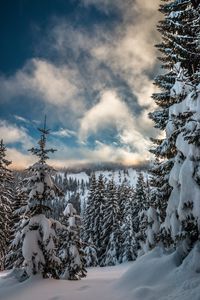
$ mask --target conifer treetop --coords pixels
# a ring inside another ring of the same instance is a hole
[[[37,156],[41,159],[39,159],[39,163],[44,164],[45,164],[46,160],[49,159],[48,152],[53,153],[58,150],[52,148],[46,149],[46,144],[47,136],[50,132],[50,129],[47,129],[46,126],[46,117],[45,115],[44,124],[43,128],[38,128],[38,129],[41,133],[40,140],[38,142],[39,148],[35,148],[33,147],[27,151],[33,152],[32,153],[32,154]]]
[[[6,158],[5,160],[6,154],[6,148],[3,142],[3,139],[1,139],[0,144],[0,168],[4,168],[4,169],[11,164],[11,161],[8,161]]]
[[[4,183],[3,182],[12,180],[11,170],[9,169],[8,168],[8,167],[12,162],[6,159],[6,150],[7,150],[3,142],[3,139],[1,139],[0,142],[0,183]]]

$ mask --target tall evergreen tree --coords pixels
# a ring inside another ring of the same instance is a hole
[[[119,206],[119,216],[118,216],[120,223],[120,229],[119,242],[118,240],[119,246],[118,245],[119,250],[119,263],[135,259],[137,244],[135,236],[134,227],[134,214],[133,206],[135,192],[134,192],[133,188],[131,188],[126,177],[125,177],[123,181],[119,187],[118,186],[117,194]],[[135,216],[136,217],[137,213]]]
[[[134,229],[136,233],[136,237],[141,249],[145,251],[146,251],[145,246],[146,237],[147,221],[147,211],[149,207],[149,205],[147,195],[147,189],[143,174],[141,171],[138,176],[138,177],[135,190],[134,209],[134,219],[135,227]],[[136,214],[137,211],[137,216]]]
[[[92,240],[93,238],[93,243],[97,250],[97,254],[99,262],[99,264],[102,257],[104,251],[102,241],[102,230],[104,214],[103,208],[105,204],[105,185],[104,178],[102,174],[100,174],[98,179],[96,188],[94,205],[94,220],[93,235]]]
[[[77,280],[82,278],[86,276],[86,270],[85,268],[86,262],[84,253],[80,239],[80,216],[79,216],[71,203],[69,203],[63,212],[64,216],[63,222],[62,223],[66,226],[61,229],[60,252],[62,262],[61,271],[61,278],[71,280]]]
[[[97,251],[96,247],[93,244],[91,240],[88,240],[88,243],[83,243],[84,247],[84,250],[86,262],[86,267],[96,267],[98,264]]]
[[[123,222],[124,216],[126,212],[126,207],[128,200],[131,196],[131,192],[132,192],[130,185],[129,185],[127,180],[126,177],[125,177],[122,183],[118,186],[117,190],[117,194],[119,207],[119,215],[121,222]]]
[[[11,209],[13,198],[12,183],[13,179],[11,170],[8,169],[8,166],[12,163],[6,159],[6,148],[2,140],[1,139],[0,144],[0,270],[3,270],[5,266],[5,257],[8,247],[10,239],[11,231],[11,215],[12,211]]]
[[[28,195],[28,202],[25,213],[27,218],[24,223],[21,233],[21,236],[23,240],[22,248],[22,252],[24,259],[24,264],[26,272],[29,276],[39,273],[43,275],[43,277],[51,277],[58,278],[58,274],[57,269],[60,262],[59,258],[56,255],[56,249],[57,239],[56,230],[60,227],[59,223],[47,217],[50,211],[50,201],[55,198],[55,196],[58,191],[51,176],[53,171],[51,167],[46,164],[46,160],[49,158],[47,154],[55,152],[55,149],[46,149],[46,138],[49,133],[49,129],[46,129],[46,118],[45,120],[44,127],[37,129],[40,131],[41,135],[40,139],[38,143],[39,147],[30,149],[30,152],[39,158],[38,162],[33,165],[28,169],[30,176],[25,179],[26,191]]]
[[[175,157],[177,153],[176,143],[176,139],[180,129],[180,118],[179,120],[172,114],[170,114],[170,122],[168,122],[170,109],[174,104],[179,103],[184,100],[184,94],[172,95],[171,90],[175,82],[176,74],[176,63],[181,62],[185,67],[187,66],[190,77],[196,67],[196,62],[193,65],[192,61],[199,61],[195,54],[193,41],[194,31],[192,28],[192,19],[195,19],[194,12],[191,8],[191,0],[178,1],[167,1],[160,5],[160,12],[164,15],[164,19],[158,23],[158,29],[161,34],[162,42],[157,46],[162,55],[159,58],[165,71],[164,74],[157,76],[154,83],[162,90],[152,96],[158,106],[157,110],[150,114],[150,118],[155,122],[155,127],[161,130],[169,131],[169,127],[174,127],[174,130],[163,139],[154,139],[155,148],[150,150],[157,158],[151,171],[153,176],[152,180],[152,184],[154,188],[154,196],[159,208],[162,220],[164,217],[164,210],[160,209],[166,207],[172,188],[169,182],[169,177],[175,161]],[[173,245],[172,239],[170,237],[170,228],[163,227],[161,238],[168,246]],[[173,215],[177,215],[176,211]]]
[[[198,138],[199,108],[198,110],[199,84],[199,48],[198,44],[200,27],[199,24],[200,13],[199,15],[200,5],[198,1],[184,0],[176,0],[172,1],[166,1],[161,5],[160,10],[165,16],[164,20],[160,22],[158,27],[162,35],[162,43],[158,46],[163,55],[160,59],[163,63],[163,67],[170,71],[163,75],[156,80],[156,84],[165,91],[165,96],[161,93],[153,96],[156,102],[162,109],[158,112],[154,112],[151,116],[157,127],[166,132],[166,137],[163,141],[155,140],[158,146],[153,151],[159,160],[154,173],[154,195],[155,201],[162,193],[164,185],[166,188],[163,199],[164,203],[163,207],[167,206],[165,222],[162,225],[162,230],[166,247],[175,247],[180,249],[183,256],[187,254],[187,252],[195,243],[198,239],[199,233],[198,227],[197,198],[199,199],[198,170],[199,151]],[[165,184],[159,186],[159,180]],[[163,221],[163,214],[160,219]]]
[[[138,248],[138,244],[136,240],[136,234],[133,229],[134,229],[133,207],[132,204],[132,197],[128,196],[126,200],[126,205],[125,205],[123,217],[121,227],[121,235],[120,242],[121,240],[120,247],[120,253],[119,262],[122,262],[131,261],[135,259],[137,255]]]
[[[20,184],[16,189],[16,194],[14,198],[12,209],[12,217],[11,221],[12,225],[11,230],[11,240],[6,257],[6,268],[9,269],[14,268],[18,268],[22,267],[23,262],[22,247],[21,231],[22,229],[25,216],[24,215],[26,210],[27,200],[27,195],[23,190],[23,189]]]
[[[88,196],[84,213],[84,224],[83,229],[84,227],[83,238],[85,242],[88,242],[90,240],[92,243],[94,236],[94,223],[95,217],[94,212],[95,202],[96,192],[96,188],[97,186],[95,173],[92,173],[90,180],[90,184]]]
[[[103,216],[102,221],[101,244],[101,255],[99,259],[100,261],[100,265],[114,265],[118,262],[119,258],[119,246],[120,230],[119,207],[117,196],[117,189],[113,179],[108,182],[106,196],[104,204],[102,207],[102,214]]]

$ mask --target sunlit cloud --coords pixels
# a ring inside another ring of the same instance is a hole
[[[27,147],[31,147],[32,146],[34,141],[33,140],[30,136],[26,129],[27,128],[21,127],[23,126],[18,127],[17,125],[9,123],[8,122],[4,120],[0,120],[0,136],[3,140],[5,144],[20,143],[24,149],[27,149]]]
[[[75,73],[66,66],[60,67],[55,66],[54,64],[45,60],[38,59],[34,58],[27,62],[27,64],[13,76],[9,77],[0,77],[0,87],[2,98],[6,100],[18,96],[24,96],[28,95],[29,98],[37,98],[41,99],[46,102],[55,106],[64,106],[68,105],[69,108],[74,111],[80,110],[83,108],[78,96],[78,89],[76,85]]]
[[[40,56],[28,60],[22,69],[11,76],[0,76],[0,91],[1,101],[11,101],[16,97],[25,97],[34,104],[35,99],[45,104],[45,110],[48,114],[48,119],[51,124],[57,122],[55,131],[52,127],[52,138],[54,146],[59,149],[55,157],[50,161],[59,166],[73,162],[105,161],[109,160],[128,164],[148,159],[149,137],[157,135],[152,122],[148,117],[148,113],[156,108],[150,96],[156,90],[152,83],[152,74],[156,65],[156,52],[154,45],[158,37],[155,26],[160,16],[157,10],[159,1],[139,0],[131,1],[111,0],[81,0],[83,9],[87,9],[91,5],[108,15],[114,11],[120,16],[120,20],[109,28],[102,24],[95,24],[91,30],[85,27],[74,26],[67,20],[58,18],[53,21],[43,38]],[[19,141],[22,136],[27,140],[27,131],[24,127],[14,126],[13,137],[8,135],[7,140]],[[99,137],[100,133],[111,127],[115,129],[115,144]],[[79,142],[76,150],[66,146],[69,138]],[[95,139],[97,135],[99,140],[91,149],[86,141],[91,137]],[[27,119],[16,114],[15,121],[26,124]],[[2,134],[6,136],[6,128],[2,129]],[[27,155],[24,159],[28,163]]]
[[[19,170],[24,169],[36,162],[36,158],[30,154],[27,153],[27,154],[22,153],[21,151],[15,148],[12,148],[8,147],[6,152],[8,160],[9,160],[12,162],[11,167],[12,169],[16,169]]]
[[[127,165],[138,165],[142,163],[143,163],[149,159],[149,156],[146,152],[146,155],[142,157],[140,153],[135,153],[131,151],[126,147],[117,147],[113,145],[109,145],[102,143],[98,143],[96,147],[93,151],[87,150],[89,151],[85,151],[85,159],[91,162],[96,162],[100,161],[105,162],[115,162]]]
[[[96,134],[100,129],[105,128],[114,123],[117,127],[124,123],[129,123],[131,119],[131,115],[129,112],[128,108],[125,103],[124,103],[119,99],[114,91],[105,91],[101,96],[100,101],[89,110],[85,114],[81,120],[80,125],[80,136],[81,140],[85,140],[90,133]]]
[[[117,95],[114,91],[107,91],[102,94],[100,101],[87,112],[81,121],[79,137],[83,140],[87,139],[88,136],[92,134],[96,134],[100,129],[109,127],[111,125],[115,125],[118,131],[118,138],[121,144],[125,146],[126,145],[130,152],[138,153],[143,156],[147,156],[148,149],[149,143],[147,139],[141,134],[138,128],[137,118],[132,115],[129,110],[125,102],[121,101]],[[124,148],[122,152],[124,154]],[[111,158],[110,154],[108,157]],[[109,147],[106,149],[110,149]]]

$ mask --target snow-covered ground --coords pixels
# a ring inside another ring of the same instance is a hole
[[[113,178],[114,181],[117,186],[121,185],[124,180],[125,179],[126,179],[130,186],[134,188],[135,188],[137,182],[139,171],[133,168],[126,168],[128,169],[106,170],[101,170],[95,171],[96,178],[99,178],[99,175],[102,174],[104,178],[107,182]],[[79,194],[81,205],[81,210],[83,210],[84,205],[87,201],[88,195],[88,187],[86,186],[85,187],[83,192],[81,184],[82,181],[86,184],[89,182],[90,176],[84,171],[82,171],[78,173],[68,172],[67,175],[68,180],[70,179],[75,180],[78,182],[79,186],[77,190]],[[67,191],[65,195],[66,203],[74,193],[74,191]],[[61,171],[56,174],[61,177],[63,182],[66,173],[62,171]],[[149,175],[148,175],[147,171],[140,171],[143,173],[145,181],[147,179]]]
[[[3,272],[0,275],[0,299],[5,300],[94,300],[172,300],[200,300],[200,274],[194,271],[194,263],[196,260],[196,250],[194,249],[181,265],[177,266],[176,254],[163,254],[162,250],[158,248],[141,257],[135,262],[122,264],[114,267],[92,268],[88,269],[88,276],[80,281],[70,281],[47,279],[44,280],[38,277],[33,278],[19,284],[9,273]]]
[[[100,300],[104,299],[109,300],[115,299],[115,296],[112,297],[113,289],[113,285],[127,270],[132,263],[125,263],[125,264],[112,267],[105,267],[89,268],[88,271],[87,277],[79,281],[74,281],[43,279],[37,276],[34,278],[21,283],[17,282],[14,278],[5,272],[0,273],[0,299],[3,300],[87,300],[93,299]]]
[[[104,178],[108,180],[109,180],[113,177],[114,180],[117,185],[121,184],[126,177],[127,180],[131,186],[135,187],[137,181],[138,175],[138,171],[135,169],[131,168],[127,168],[125,173],[122,169],[110,171],[106,170],[95,171],[95,174],[97,178],[98,178],[100,174],[103,174]],[[68,179],[71,178],[80,182],[82,181],[86,183],[89,182],[89,176],[83,171],[84,172],[76,173],[71,173],[71,172],[67,174]],[[62,172],[58,172],[59,175],[63,178],[64,178],[64,173]],[[148,172],[142,171],[142,174],[143,172],[145,178],[148,176],[147,173]]]

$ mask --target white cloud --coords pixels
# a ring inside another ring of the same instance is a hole
[[[62,138],[66,137],[69,137],[76,136],[76,132],[75,131],[64,128],[61,128],[57,131],[52,131],[51,134],[59,137],[64,137]]]
[[[35,158],[30,154],[25,154],[15,148],[9,148],[8,146],[7,151],[7,159],[11,161],[12,161],[11,168],[16,169],[24,169],[36,162],[36,158]]]
[[[0,120],[0,136],[3,140],[5,144],[15,143],[17,142],[19,143],[26,149],[32,146],[33,144],[33,140],[29,135],[26,129],[23,127],[22,126],[18,127],[17,125],[9,123],[8,122],[4,120]]]
[[[23,117],[18,115],[14,115],[15,119],[24,123],[29,123],[31,122],[27,119]]]
[[[137,96],[139,105],[144,106],[151,106],[152,101],[151,96],[155,89],[152,83],[152,81],[147,74],[156,64],[156,50],[154,45],[158,37],[155,26],[160,14],[157,13],[158,1],[153,1],[155,2],[149,6],[148,1],[137,1],[137,3],[129,6],[128,10],[123,11],[124,14],[132,15],[135,22],[126,21],[126,17],[123,26],[117,28],[116,33],[112,39],[100,44],[95,44],[91,51],[94,57],[100,61],[98,62],[103,62],[111,68],[115,74],[119,74],[128,84],[134,94]],[[136,14],[138,10],[138,15]]]
[[[156,107],[151,97],[152,93],[156,90],[148,74],[155,67],[156,61],[156,50],[154,45],[158,39],[158,34],[156,30],[156,24],[160,16],[158,10],[159,0],[152,1],[146,0],[126,1],[115,0],[117,1],[101,0],[97,1],[91,0],[81,0],[85,6],[91,5],[108,12],[114,9],[119,10],[122,20],[115,28],[110,31],[102,27],[98,26],[94,27],[94,33],[92,34],[85,31],[73,28],[64,22],[55,26],[53,34],[54,38],[54,47],[57,47],[57,51],[61,53],[67,53],[69,44],[78,58],[82,50],[89,54],[89,60],[86,55],[87,70],[92,75],[87,79],[86,86],[88,86],[89,92],[96,91],[103,94],[109,84],[118,87],[118,82],[113,80],[110,73],[105,70],[110,69],[112,74],[119,76],[128,86],[137,98],[138,103],[145,111],[140,118],[144,120],[144,114],[146,117],[143,124],[144,133],[149,132],[149,125],[154,125],[147,120],[147,112],[151,111]],[[80,75],[79,80],[83,87],[85,78]],[[94,112],[91,106],[86,115]],[[81,123],[81,131],[84,131],[83,127],[89,125]],[[93,131],[96,132],[95,125]],[[103,64],[106,68],[102,69]],[[153,128],[151,131],[154,134]]]
[[[74,154],[65,149],[72,161],[76,160],[75,156],[84,160],[107,160],[138,161],[148,156],[149,136],[155,134],[152,128],[153,124],[148,118],[148,111],[155,109],[151,96],[154,90],[149,74],[156,65],[156,52],[154,48],[157,38],[155,25],[159,17],[157,10],[159,1],[139,0],[132,1],[128,0],[81,0],[84,5],[93,5],[107,13],[116,9],[120,12],[121,20],[111,30],[101,25],[95,25],[92,32],[70,26],[67,22],[58,20],[58,22],[47,35],[49,50],[57,51],[59,61],[63,63],[59,66],[48,61],[37,58],[30,60],[24,67],[11,77],[0,77],[0,96],[8,99],[20,95],[43,100],[47,107],[59,108],[59,112],[51,110],[50,120],[57,118],[62,122],[63,128],[53,132],[54,138],[75,136],[75,132],[65,129],[65,126],[71,128],[71,121],[75,127],[80,123],[79,134],[81,142],[87,141],[88,136],[97,134],[101,130],[114,125],[118,132],[119,145],[123,144],[122,148],[98,143],[93,151],[87,148],[83,142]],[[141,109],[141,113],[130,111],[129,105],[126,101],[126,90],[123,96],[124,102],[117,92],[122,80],[137,98],[138,105]],[[8,134],[7,140],[19,140],[26,136],[23,129],[19,133],[15,126],[15,132]],[[99,102],[95,104],[94,99],[96,94],[100,95]],[[69,51],[73,53],[71,61],[67,60]],[[61,164],[68,161],[64,159],[60,159]],[[58,166],[59,160],[53,160]],[[4,129],[3,134],[7,136]]]
[[[29,60],[22,70],[19,70],[14,76],[6,78],[7,77],[0,77],[0,86],[2,98],[6,97],[8,99],[18,96],[26,96],[38,99],[41,99],[47,103],[51,104],[55,106],[64,106],[68,105],[68,109],[72,110],[73,112],[77,112],[83,109],[83,105],[82,101],[78,95],[79,90],[76,84],[78,83],[75,72],[65,65],[59,67],[45,60],[36,59]]]
[[[57,67],[50,63],[46,61],[38,60],[34,59],[33,62],[34,70],[32,76],[26,76],[27,83],[32,89],[36,89],[43,99],[48,102],[55,105],[66,105],[67,103],[73,106],[74,101],[69,101],[78,93],[77,88],[73,82],[73,72],[69,68],[65,67]]]
[[[84,153],[85,159],[91,162],[96,162],[100,161],[107,162],[114,162],[121,163],[127,165],[136,165],[140,164],[146,160],[148,160],[150,156],[147,152],[146,155],[141,155],[141,153],[131,151],[126,147],[117,147],[113,145],[109,145],[102,143],[98,143],[96,148],[93,150],[88,149],[87,152],[85,149]]]
[[[106,128],[110,124],[114,124],[118,126],[124,122],[129,122],[131,116],[125,103],[119,99],[114,91],[104,91],[99,102],[86,112],[80,123],[80,136],[81,140],[85,140],[90,133],[96,134],[99,129]]]
[[[131,114],[125,102],[122,102],[114,91],[107,91],[102,94],[100,101],[88,111],[86,113],[81,121],[80,127],[80,131],[79,135],[81,140],[86,140],[89,135],[97,133],[101,129],[106,129],[110,125],[115,125],[118,131],[118,138],[120,142],[128,148],[129,148],[129,152],[140,153],[143,157],[148,155],[148,151],[149,141],[143,135],[140,131],[138,124],[138,119]],[[124,149],[122,149],[122,153],[124,153]],[[103,149],[110,149],[108,145],[108,148]]]

